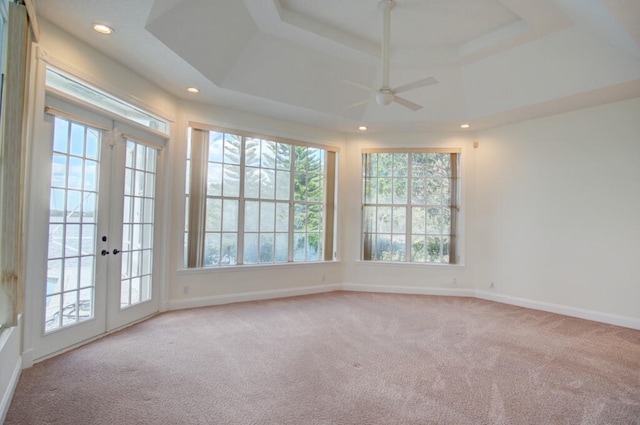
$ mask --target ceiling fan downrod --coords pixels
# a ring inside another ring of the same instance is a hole
[[[388,105],[395,102],[411,110],[416,111],[423,107],[402,97],[397,94],[404,92],[439,83],[434,77],[428,77],[394,88],[390,88],[390,29],[391,25],[390,18],[390,12],[396,5],[396,1],[392,0],[383,0],[378,3],[378,8],[382,10],[383,14],[383,36],[381,45],[382,77],[382,84],[379,89],[374,89],[359,83],[352,82],[345,80],[347,82],[358,87],[373,91],[375,101],[381,105]],[[349,106],[349,108],[354,108],[366,103],[370,100],[368,99]]]
[[[390,75],[389,65],[390,59],[389,53],[391,20],[390,15],[392,9],[396,6],[396,2],[393,0],[383,0],[378,3],[378,7],[383,10],[383,36],[381,54],[383,77],[381,90],[390,89],[389,75]]]

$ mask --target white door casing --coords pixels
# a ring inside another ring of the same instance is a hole
[[[140,319],[158,311],[158,282],[153,277],[154,263],[153,258],[155,211],[155,193],[159,192],[161,162],[160,145],[151,133],[148,138],[138,129],[56,96],[46,95],[46,105],[50,107],[39,125],[39,140],[33,141],[30,183],[32,210],[29,215],[29,232],[27,296],[34,306],[27,317],[34,359],[42,358]],[[60,127],[71,126],[76,133],[84,132],[86,144],[95,144],[97,138],[101,144],[99,158],[95,158],[92,147],[82,149],[82,156],[78,152],[77,141],[68,129],[58,131],[57,137],[66,130],[69,136],[67,153],[62,152],[59,145],[54,152],[55,123]],[[91,184],[91,169],[95,165],[96,183],[95,192]],[[66,182],[51,182],[63,175],[60,167],[65,167]],[[127,205],[129,219],[123,221],[123,208]],[[94,194],[97,198],[95,211],[90,207]],[[60,217],[61,206],[65,207],[64,217]],[[123,228],[128,236],[123,239]]]

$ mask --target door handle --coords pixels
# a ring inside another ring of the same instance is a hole
[[[101,255],[104,256],[108,255],[109,253],[109,251],[105,249],[104,248],[101,252]]]
[[[116,255],[121,252],[121,251],[116,248],[117,249],[113,249],[113,254]]]

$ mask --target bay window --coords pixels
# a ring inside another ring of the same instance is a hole
[[[329,261],[334,259],[335,197],[335,177],[337,149],[290,140],[191,123],[187,163],[185,242],[185,267],[207,267],[298,262]]]

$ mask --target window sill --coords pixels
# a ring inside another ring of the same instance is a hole
[[[427,268],[428,269],[453,270],[461,270],[466,269],[466,264],[441,264],[429,263],[407,262],[379,261],[356,260],[355,262],[357,266],[368,265],[380,267],[410,267],[423,269]]]
[[[285,269],[298,268],[307,268],[330,267],[342,264],[338,259],[333,261],[303,262],[280,263],[274,264],[260,264],[242,265],[195,268],[181,268],[176,271],[177,275],[192,275],[212,273],[239,273],[253,271]]]

